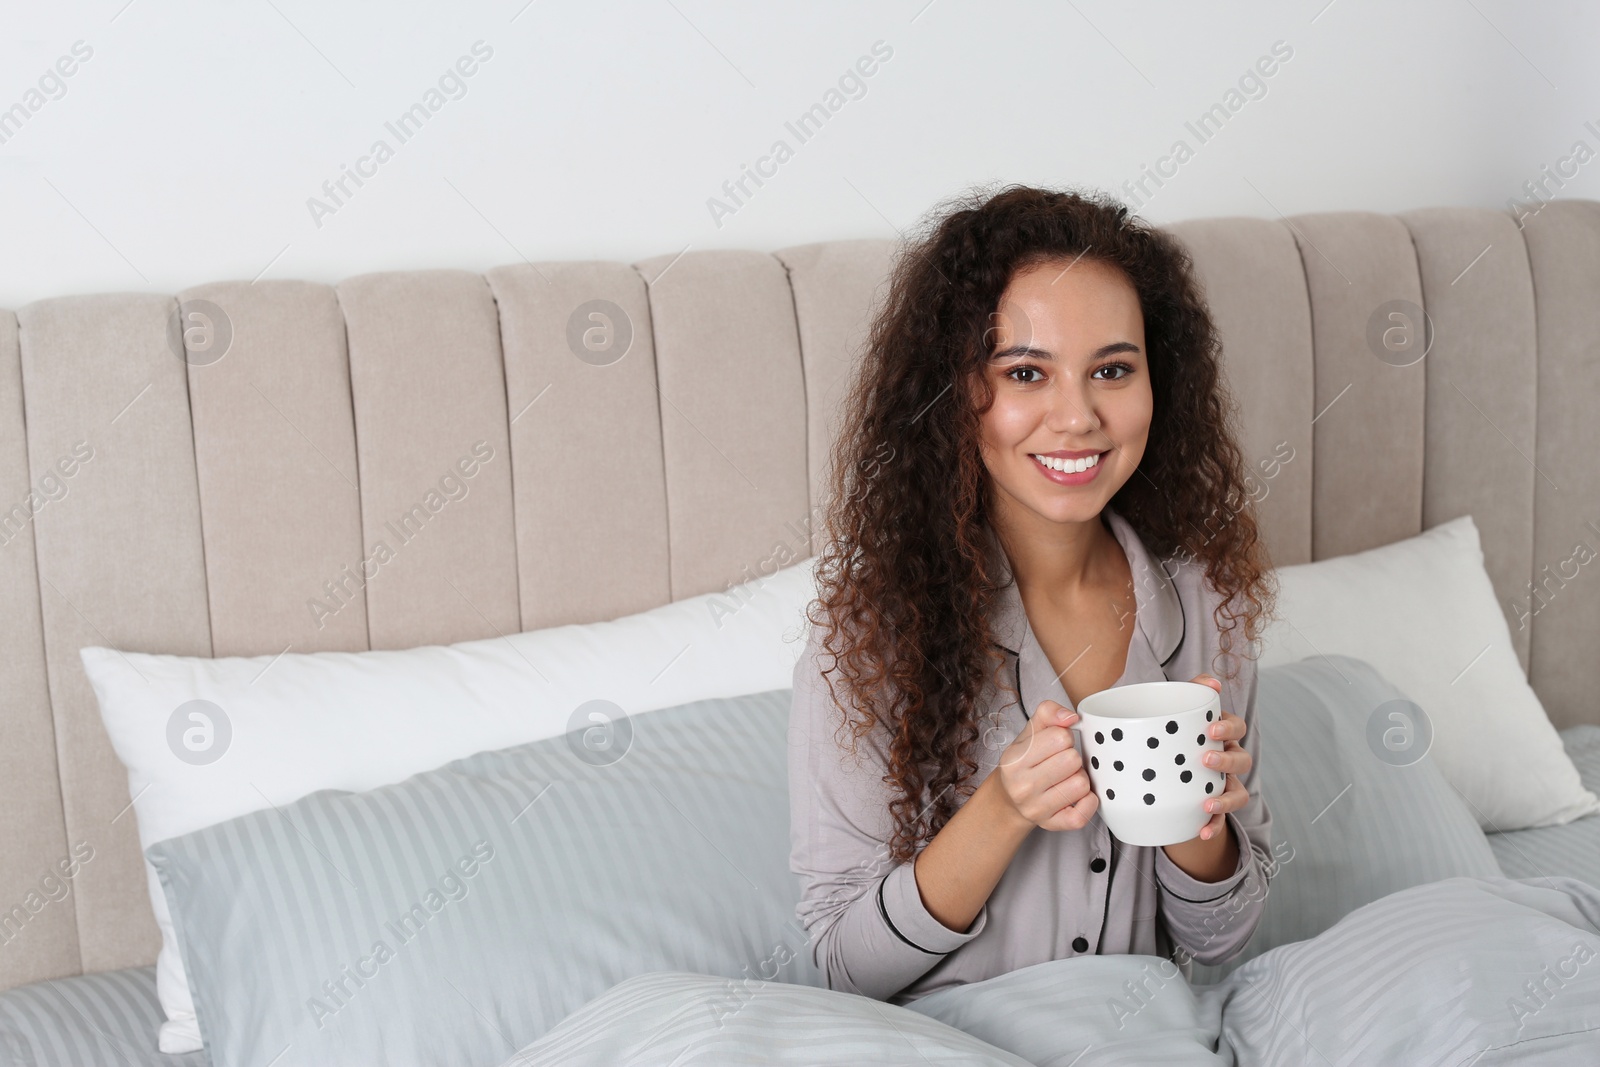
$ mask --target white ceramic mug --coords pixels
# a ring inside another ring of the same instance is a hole
[[[1221,719],[1220,695],[1207,684],[1182,681],[1157,681],[1118,686],[1086,696],[1075,709],[1081,718],[1070,728],[1100,803],[1099,813],[1114,836],[1128,844],[1157,846],[1179,843],[1195,838],[1214,814],[1203,809],[1207,798],[1222,795],[1226,773],[1206,767],[1201,761],[1206,751],[1224,751],[1224,741],[1210,737],[1209,726]]]

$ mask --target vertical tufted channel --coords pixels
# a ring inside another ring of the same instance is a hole
[[[1600,418],[1595,417],[1600,381],[1600,201],[1549,202],[1529,220],[1524,230],[1535,294],[1538,344],[1538,395],[1533,564],[1528,594],[1532,616],[1531,680],[1557,728],[1599,720],[1589,667],[1600,628],[1600,558]]]
[[[1434,337],[1425,359],[1427,401],[1423,527],[1427,528],[1470,513],[1479,532],[1485,565],[1508,621],[1513,647],[1526,670],[1531,630],[1511,608],[1532,567],[1537,381],[1537,342],[1533,288],[1526,249],[1515,223],[1504,213],[1482,209],[1430,208],[1401,214],[1416,247],[1425,307]]]
[[[176,305],[171,296],[109,295],[45,300],[18,312],[30,470],[36,483],[65,456],[82,458],[63,499],[41,510],[34,519],[44,637],[69,845],[86,841],[94,856],[74,878],[73,892],[84,971],[149,963],[158,944],[124,769],[112,750],[77,653],[85,645],[202,656],[211,654],[200,517],[184,359],[168,345],[168,326]]]
[[[64,502],[79,463],[67,456],[59,470],[53,466],[35,483],[29,467],[24,421],[17,318],[11,312],[0,312],[0,601],[6,608],[0,612],[0,722],[4,724],[4,743],[0,745],[0,807],[7,815],[0,823],[0,927],[0,985],[19,984],[79,971],[80,955],[74,909],[63,900],[32,910],[26,901],[50,897],[45,879],[61,875],[57,863],[70,859],[57,767],[57,755],[41,630],[40,603],[33,522],[36,513]]]
[[[1395,300],[1420,308],[1422,296],[1415,254],[1408,229],[1393,215],[1341,212],[1299,215],[1286,220],[1299,245],[1310,298],[1315,364],[1313,504],[1313,559],[1320,559],[1365,550],[1415,535],[1421,531],[1425,433],[1425,368],[1420,361],[1401,366],[1404,355],[1382,359],[1372,339],[1395,325],[1387,310]]]
[[[655,341],[671,550],[672,600],[725,589],[729,584],[753,579],[810,556],[805,395],[792,293],[782,264],[768,254],[740,251],[705,251],[658,257],[635,264],[648,286]]]
[[[1312,558],[1313,436],[1315,364],[1310,303],[1300,253],[1291,230],[1269,219],[1227,218],[1182,221],[1167,228],[1188,250],[1222,344],[1221,356],[1225,385],[1238,407],[1236,430],[1247,468],[1247,487],[1272,564],[1279,566],[1309,562]]]
[[[867,341],[873,318],[887,292],[888,278],[897,244],[889,239],[864,239],[818,243],[779,250],[774,256],[787,268],[793,294],[804,373],[808,442],[808,488],[811,505],[811,552],[823,548],[823,509],[829,484],[832,449],[841,429],[842,403]]]
[[[484,278],[461,270],[369,274],[344,281],[337,289],[347,328],[361,499],[368,626],[371,648],[386,649],[449,643],[516,632],[520,627],[506,394],[496,308]]]
[[[188,361],[214,652],[218,656],[367,648],[366,598],[363,592],[360,502],[343,319],[332,287],[299,281],[223,282],[181,292],[179,302],[193,317],[198,342]]]
[[[495,268],[487,276],[499,310],[509,407],[522,630],[605,620],[659,606],[671,600],[666,495],[654,349],[648,300],[642,277],[625,263],[528,263]]]

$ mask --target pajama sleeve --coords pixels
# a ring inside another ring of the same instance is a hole
[[[926,909],[915,880],[914,859],[896,864],[889,860],[887,843],[893,832],[882,747],[871,734],[858,742],[859,762],[849,751],[851,736],[820,669],[832,659],[821,647],[820,627],[815,627],[794,673],[788,756],[791,809],[791,868],[802,884],[797,916],[808,932],[811,956],[829,987],[887,1001],[982,931],[988,920],[987,903],[965,932],[948,929]],[[834,686],[846,700],[844,683],[835,673]]]

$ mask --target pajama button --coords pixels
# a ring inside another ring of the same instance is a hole
[[[1090,870],[1095,873],[1100,873],[1106,868],[1106,861],[1102,858],[1096,857],[1089,864]]]
[[[1072,943],[1072,947],[1075,952],[1081,953],[1086,952],[1089,946],[1087,941],[1084,937],[1080,936],[1074,939]]]

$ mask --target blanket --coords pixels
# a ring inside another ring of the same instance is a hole
[[[762,980],[736,981],[682,972],[655,972],[620,982],[511,1058],[503,1067],[580,1067],[872,1063],[876,1066],[946,1064],[1060,1067],[1112,1064],[1229,1065],[1424,1065],[1442,1067],[1600,1063],[1600,890],[1574,878],[1521,879],[1456,877],[1404,889],[1357,909],[1315,938],[1286,944],[1258,956],[1213,985],[1190,985],[1171,961],[1148,955],[1090,956],[1052,961],[929,995],[902,1007],[843,992]]]

